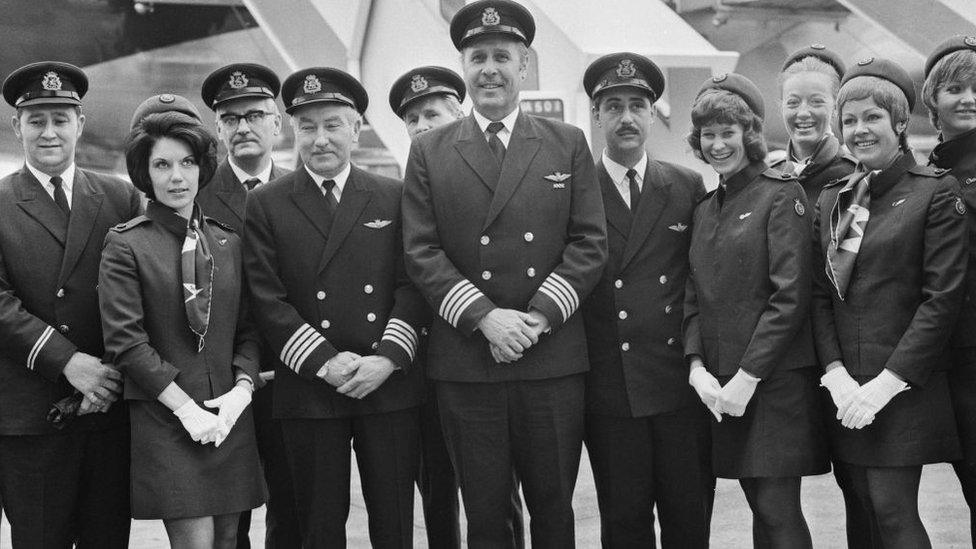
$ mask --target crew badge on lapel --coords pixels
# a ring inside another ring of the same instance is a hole
[[[386,220],[376,219],[369,222],[364,223],[364,226],[374,229],[381,229],[391,224],[393,220]]]
[[[542,176],[547,180],[553,182],[553,189],[564,189],[566,185],[565,181],[571,177],[571,175],[557,171],[555,171],[548,175]]]

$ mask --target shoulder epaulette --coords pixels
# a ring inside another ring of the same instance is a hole
[[[781,181],[791,181],[796,180],[796,176],[793,173],[780,171],[772,167],[769,167],[761,174],[768,178]]]
[[[212,223],[229,232],[236,233],[236,231],[229,225],[221,221],[211,217],[205,215],[204,217],[205,221]]]
[[[111,228],[112,231],[121,233],[139,225],[149,221],[148,217],[144,215],[140,215],[126,222],[118,224]]]
[[[933,177],[935,178],[940,177],[950,172],[950,169],[939,168],[931,166],[916,165],[908,169],[909,172],[918,175],[926,177]]]

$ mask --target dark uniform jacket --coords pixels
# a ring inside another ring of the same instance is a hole
[[[972,130],[951,140],[939,143],[930,155],[930,165],[944,169],[951,169],[961,188],[960,194],[966,204],[969,241],[968,265],[965,283],[965,296],[960,315],[950,340],[950,345],[955,348],[976,346],[976,246],[976,172],[976,130]]]
[[[111,227],[140,214],[140,195],[131,185],[117,178],[76,169],[72,190],[70,223],[66,225],[61,211],[34,176],[26,167],[0,180],[0,435],[45,434],[56,432],[45,419],[52,403],[72,393],[73,389],[60,373],[76,350],[101,358],[104,349],[98,303],[98,266],[105,234]],[[73,421],[70,429],[82,429],[124,421],[124,406],[116,406],[107,414],[92,414]]]
[[[181,267],[181,250],[187,231],[187,220],[160,203],[150,202],[145,215],[113,228],[106,237],[99,278],[101,293],[100,301],[107,359],[115,363],[126,376],[125,399],[153,400],[173,381],[198,403],[224,394],[234,386],[236,368],[257,379],[257,340],[255,332],[241,320],[244,314],[241,240],[230,228],[208,218],[200,228],[210,248],[214,267],[209,323],[202,350],[198,352],[198,337],[189,329],[184,303]]]
[[[815,232],[818,238],[813,316],[818,354],[823,365],[841,359],[852,376],[876,376],[886,367],[914,385],[924,385],[932,370],[949,368],[945,347],[962,301],[968,242],[964,204],[958,196],[958,184],[955,178],[941,170],[917,165],[911,153],[905,153],[894,165],[874,176],[870,184],[870,214],[844,301],[840,300],[825,274],[826,248],[830,238],[830,212],[847,180],[842,180],[824,190],[817,205]]]
[[[263,335],[279,359],[274,388],[274,413],[276,418],[326,418],[345,417],[403,409],[420,404],[423,394],[423,372],[412,366],[420,330],[429,320],[429,309],[404,273],[400,206],[402,185],[399,181],[369,173],[352,166],[334,219],[329,217],[327,200],[304,167],[252,191],[247,200],[245,263],[255,317]],[[315,375],[325,362],[341,351],[351,351],[364,356],[375,354],[390,358],[401,370],[393,373],[381,387],[360,401],[343,395]]]
[[[797,176],[797,180],[803,188],[807,197],[807,205],[814,206],[824,186],[834,181],[845,177],[851,174],[856,164],[856,160],[847,154],[841,147],[837,138],[828,134],[821,142],[803,170]],[[792,142],[788,147],[787,156],[770,166],[782,172],[794,174],[795,165],[790,159],[794,157],[792,151]],[[811,222],[814,216],[810,214]]]
[[[811,236],[804,191],[792,176],[767,167],[761,162],[754,162],[726,181],[700,203],[695,212],[690,257],[691,270],[686,290],[684,328],[685,356],[702,355],[710,374],[729,377],[740,368],[753,375],[764,379],[775,370],[802,368],[816,365],[809,320],[811,284]]]
[[[587,385],[587,413],[636,417],[666,412],[697,403],[697,399],[687,380],[689,370],[684,359],[681,331],[685,285],[688,271],[688,251],[691,239],[694,208],[706,192],[698,172],[648,158],[638,209],[634,213],[626,205],[602,163],[597,165],[607,222],[609,258],[602,277],[583,305],[590,363]]]
[[[581,130],[563,123],[520,113],[516,120],[503,164],[499,168],[473,115],[426,133],[413,142],[406,170],[404,202],[405,242],[408,272],[436,313],[431,329],[428,357],[429,376],[437,380],[479,382],[555,378],[588,370],[583,320],[575,311],[597,281],[606,259],[606,228],[600,192],[590,151]],[[482,317],[495,307],[541,311],[551,323],[551,331],[512,365],[497,364],[492,358],[487,341],[475,328]]]
[[[217,220],[229,226],[240,235],[243,233],[245,216],[245,203],[248,192],[238,178],[229,164],[229,160],[225,159],[219,165],[214,175],[208,184],[200,190],[196,198],[196,202],[206,216]],[[291,171],[273,164],[269,182],[292,172]]]

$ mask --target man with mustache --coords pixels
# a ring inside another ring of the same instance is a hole
[[[75,149],[85,125],[81,102],[88,89],[88,79],[82,70],[64,62],[40,62],[21,67],[8,76],[2,88],[4,98],[16,111],[10,121],[26,155],[24,167],[0,180],[0,493],[11,527],[13,548],[127,548],[129,533],[129,432],[127,406],[119,401],[123,374],[100,361],[104,351],[97,285],[103,240],[109,229],[140,214],[140,195],[132,185],[120,179],[79,168],[75,162]],[[80,402],[79,411],[55,425],[52,405],[74,394]]]
[[[433,379],[446,440],[459,480],[467,518],[469,547],[514,547],[509,501],[516,469],[532,521],[531,534],[533,547],[574,547],[573,497],[583,438],[584,373],[588,368],[582,319],[576,310],[598,279],[606,257],[606,230],[593,160],[581,129],[519,111],[519,92],[526,74],[535,25],[531,13],[512,0],[482,0],[462,7],[451,21],[451,38],[462,55],[463,76],[474,105],[473,115],[421,135],[413,141],[407,165],[403,206],[407,270],[435,311],[427,357],[428,377]]]
[[[280,90],[279,79],[271,69],[258,64],[236,63],[219,68],[209,75],[202,85],[201,94],[204,103],[214,111],[217,136],[229,154],[219,165],[211,182],[200,190],[196,200],[204,214],[228,225],[243,234],[246,196],[249,190],[292,172],[272,162],[272,150],[281,130],[282,119],[275,100]],[[300,543],[291,477],[284,452],[279,421],[272,419],[273,397],[273,379],[267,387],[254,393],[252,402],[258,447],[269,491],[266,513],[266,545],[269,549],[298,547]],[[241,549],[249,548],[250,510],[241,514],[236,546]],[[277,360],[265,345],[262,351],[262,370],[272,371]]]
[[[461,539],[459,521],[458,486],[444,440],[433,384],[428,384],[426,400],[421,410],[421,464],[417,483],[422,497],[429,546],[444,549],[461,548]],[[426,132],[448,124],[465,116],[460,107],[466,96],[464,80],[452,70],[436,66],[417,67],[401,75],[391,87],[389,99],[391,109],[403,120],[411,141]],[[513,534],[516,547],[524,547],[524,527],[521,501],[517,480],[513,486],[511,502]],[[418,361],[423,361],[424,349]]]
[[[701,175],[689,169],[650,158],[645,147],[655,115],[654,103],[665,90],[664,73],[650,59],[633,53],[621,52],[600,57],[587,68],[582,83],[592,103],[592,113],[606,140],[606,148],[597,166],[608,229],[609,261],[598,284],[583,305],[591,370],[587,378],[586,440],[597,491],[603,547],[655,547],[654,511],[657,507],[663,547],[707,548],[714,484],[710,469],[709,424],[689,383],[682,343],[684,289],[689,270],[688,255],[694,208],[705,193]]]
[[[370,543],[379,549],[412,546],[414,485],[419,458],[419,406],[423,398],[423,371],[413,366],[422,327],[429,324],[429,309],[404,272],[401,212],[402,182],[361,170],[350,162],[352,148],[358,140],[369,98],[364,87],[352,76],[335,68],[302,69],[285,79],[281,91],[303,165],[290,174],[258,188],[247,199],[244,261],[255,319],[279,360],[276,370],[274,414],[281,422],[284,444],[292,476],[302,545],[309,548],[345,546],[345,523],[349,512],[351,446],[355,451],[369,522]]]

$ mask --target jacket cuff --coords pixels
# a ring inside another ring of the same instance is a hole
[[[27,368],[39,374],[49,381],[57,382],[62,373],[65,366],[74,353],[78,351],[76,346],[57,332],[52,326],[47,326],[35,342],[28,354],[27,361]]]
[[[287,340],[279,355],[279,360],[288,368],[302,377],[312,380],[317,379],[317,373],[326,362],[338,353],[335,348],[309,324],[305,323],[299,326]]]
[[[550,323],[550,328],[554,330],[567,321],[578,308],[580,303],[579,296],[573,287],[561,276],[553,271],[544,281],[529,303],[529,308],[537,309],[546,316]]]
[[[397,318],[389,318],[377,350],[377,354],[389,358],[396,365],[398,369],[405,370],[412,364],[416,356],[419,340],[418,334],[411,325]]]

